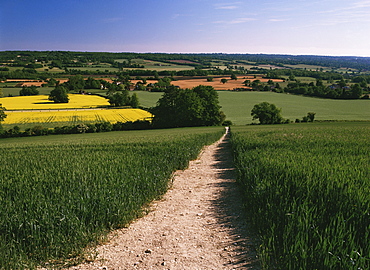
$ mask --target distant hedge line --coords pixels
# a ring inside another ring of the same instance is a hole
[[[72,126],[66,126],[50,128],[46,128],[42,126],[38,125],[31,128],[27,128],[23,133],[17,125],[12,128],[7,130],[0,130],[0,138],[21,137],[50,135],[67,134],[91,133],[102,132],[116,131],[131,130],[136,130],[151,129],[152,125],[150,121],[142,120],[137,121],[119,122],[113,124],[109,122],[104,122],[88,124],[80,124]]]

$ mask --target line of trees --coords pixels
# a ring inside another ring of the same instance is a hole
[[[186,65],[200,65],[207,66],[211,61],[216,60],[231,62],[243,61],[254,62],[260,64],[273,64],[278,66],[303,64],[321,66],[325,66],[335,68],[345,67],[354,69],[365,70],[370,70],[370,57],[334,56],[295,55],[247,54],[233,54],[213,53],[189,54],[167,53],[121,53],[99,52],[81,52],[59,51],[2,51],[0,55],[1,62],[6,62],[12,60],[12,63],[16,65],[33,63],[38,62],[45,62],[58,61],[62,68],[77,62],[85,64],[92,63],[111,63],[116,59],[127,59],[127,61],[134,59],[144,59],[163,62],[169,62],[179,60],[187,60]]]
[[[127,90],[121,90],[123,91],[118,91],[108,96],[109,102],[112,106],[117,107],[125,106],[129,106],[133,108],[138,108],[139,106],[139,101],[138,97],[136,93],[133,93],[131,97],[129,94],[129,91]]]
[[[56,127],[52,129],[44,127],[40,125],[35,126],[31,128],[28,128],[23,131],[22,132],[19,126],[15,126],[7,130],[0,130],[0,137],[4,138],[17,137],[42,136],[50,135],[71,134],[91,133],[108,132],[113,131],[136,130],[151,129],[152,125],[150,121],[142,120],[137,121],[119,122],[113,124],[109,122],[104,122],[84,124],[80,124],[72,126],[68,126]]]
[[[39,92],[36,86],[23,86],[19,93],[20,96],[25,96],[38,95],[39,93]]]
[[[296,94],[300,94],[309,96],[313,96],[326,98],[339,99],[357,99],[362,98],[364,93],[363,88],[358,83],[350,85],[348,85],[342,80],[337,83],[328,86],[324,86],[321,80],[317,80],[316,85],[312,82],[310,83],[292,82],[288,84],[286,88],[284,88],[284,92]]]
[[[237,90],[250,91],[271,91],[279,93],[289,93],[310,96],[325,98],[338,99],[352,99],[369,98],[368,93],[370,89],[367,85],[367,83],[361,80],[361,83],[349,84],[343,79],[335,82],[325,86],[323,80],[319,79],[316,80],[316,83],[312,82],[308,83],[297,81],[293,75],[286,87],[282,88],[279,83],[275,83],[270,79],[267,83],[263,83],[258,79],[252,80],[245,80],[244,83],[248,88],[243,89],[243,88]]]

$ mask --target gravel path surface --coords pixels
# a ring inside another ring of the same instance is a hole
[[[255,251],[256,241],[244,212],[241,196],[235,181],[231,154],[228,145],[228,134],[225,134],[218,142],[204,148],[198,159],[190,162],[188,169],[176,172],[174,177],[172,186],[161,200],[153,202],[150,212],[145,216],[135,221],[127,228],[112,232],[107,243],[97,247],[98,256],[95,261],[70,268],[74,270],[81,269],[198,269],[260,269]]]

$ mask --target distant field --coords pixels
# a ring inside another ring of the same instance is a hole
[[[132,121],[133,122],[139,120],[151,120],[152,116],[149,112],[139,109],[91,109],[87,110],[64,110],[58,111],[54,110],[48,111],[14,112],[8,113],[2,126],[6,129],[11,128],[16,125],[23,129],[30,128],[36,125],[40,125],[51,128],[58,126],[72,126],[84,123],[111,122],[111,123]]]
[[[2,98],[1,102],[7,110],[30,110],[39,109],[37,110],[46,109],[54,109],[89,108],[93,108],[110,105],[107,99],[99,96],[92,95],[69,94],[69,103],[55,103],[49,100],[47,95],[26,96],[8,97]]]
[[[99,66],[95,66],[77,67],[69,67],[69,69],[80,70],[96,71],[103,72],[107,72],[105,71],[112,72],[118,72],[119,70],[119,69],[114,67],[108,66],[104,67],[104,66],[97,65]]]
[[[231,81],[230,76],[225,76],[221,77],[215,77],[212,82],[208,82],[206,78],[198,79],[182,79],[177,81],[173,81],[172,84],[181,88],[191,88],[195,87],[199,85],[204,85],[211,86],[215,88],[215,90],[232,90],[236,88],[246,88],[246,86],[242,83],[246,80],[250,80],[251,82],[254,80],[259,80],[263,83],[265,83],[270,79],[265,79],[261,76],[257,76],[255,79],[254,76],[239,76],[238,75],[237,80],[232,80]],[[229,80],[224,84],[221,81],[222,78]],[[277,80],[273,79],[274,82],[278,82],[280,83],[284,81],[282,80]]]
[[[316,112],[316,120],[370,120],[370,104],[369,100],[340,100],[313,98],[287,94],[281,94],[270,92],[244,92],[218,91],[220,103],[228,119],[237,125],[243,125],[252,123],[251,111],[254,105],[265,101],[273,103],[282,109],[282,113],[283,117],[295,121],[296,117],[300,119],[309,112]],[[162,95],[162,93],[154,93],[137,91],[141,104],[146,107],[150,107],[155,106],[156,102]]]
[[[282,116],[293,121],[297,118],[301,119],[303,116],[307,115],[307,112],[316,112],[316,120],[370,120],[370,102],[367,100],[340,100],[313,98],[287,94],[281,94],[270,92],[235,92],[219,91],[219,98],[222,109],[226,115],[234,124],[241,125],[252,123],[251,111],[254,105],[266,101],[275,104],[278,108],[282,108]]]
[[[142,65],[145,67],[143,68],[123,68],[126,69],[141,69],[146,70],[146,69],[158,71],[162,71],[166,70],[173,71],[190,70],[195,68],[194,67],[185,65],[181,65],[174,63],[167,63],[156,61],[140,59],[132,59],[131,63],[134,64]],[[127,61],[127,59],[117,59],[114,61],[120,62]]]
[[[356,69],[338,68],[334,68],[322,66],[314,65],[303,64],[293,65],[285,64],[284,66],[289,68],[298,69],[305,69],[314,71],[318,70],[322,70],[324,72],[329,72],[333,71],[335,72],[344,73],[350,71],[357,71]]]
[[[33,96],[23,96],[2,98],[0,101],[7,110],[6,112],[7,116],[3,124],[4,128],[11,128],[16,125],[23,129],[32,127],[36,125],[41,125],[44,127],[49,127],[75,125],[83,123],[109,122],[113,123],[141,120],[150,120],[152,115],[146,111],[138,109],[88,109],[90,108],[105,107],[110,104],[105,98],[94,95],[88,95],[70,94],[70,103],[55,103],[48,100],[46,96],[41,95]]]

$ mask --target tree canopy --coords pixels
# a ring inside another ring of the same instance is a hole
[[[4,120],[7,116],[4,111],[5,111],[5,108],[1,106],[3,105],[1,103],[0,106],[0,130],[2,129],[1,122],[4,121]]]
[[[25,96],[38,95],[39,93],[39,92],[36,86],[32,86],[26,87],[28,86],[23,86],[19,93],[20,96]]]
[[[281,109],[277,108],[276,105],[267,102],[263,102],[255,105],[254,106],[251,112],[253,119],[254,120],[259,118],[260,124],[279,124],[283,123],[284,119],[281,115]]]
[[[54,90],[51,91],[48,99],[53,101],[56,103],[68,103],[69,101],[69,100],[66,88],[65,87],[61,85],[57,85]]]
[[[178,127],[201,126],[206,126],[221,125],[225,118],[225,115],[220,110],[221,106],[219,104],[218,95],[212,86],[204,86],[200,85],[191,89],[180,89],[172,86],[157,102],[157,106],[152,109],[152,113],[154,114],[153,125],[156,127]]]
[[[131,96],[130,101],[130,106],[133,108],[138,108],[140,104],[139,101],[138,97],[136,93],[135,93]]]
[[[128,90],[124,90],[122,91],[118,91],[110,95],[109,96],[109,102],[111,105],[116,107],[121,106],[125,106],[129,105],[130,101],[130,98]]]

